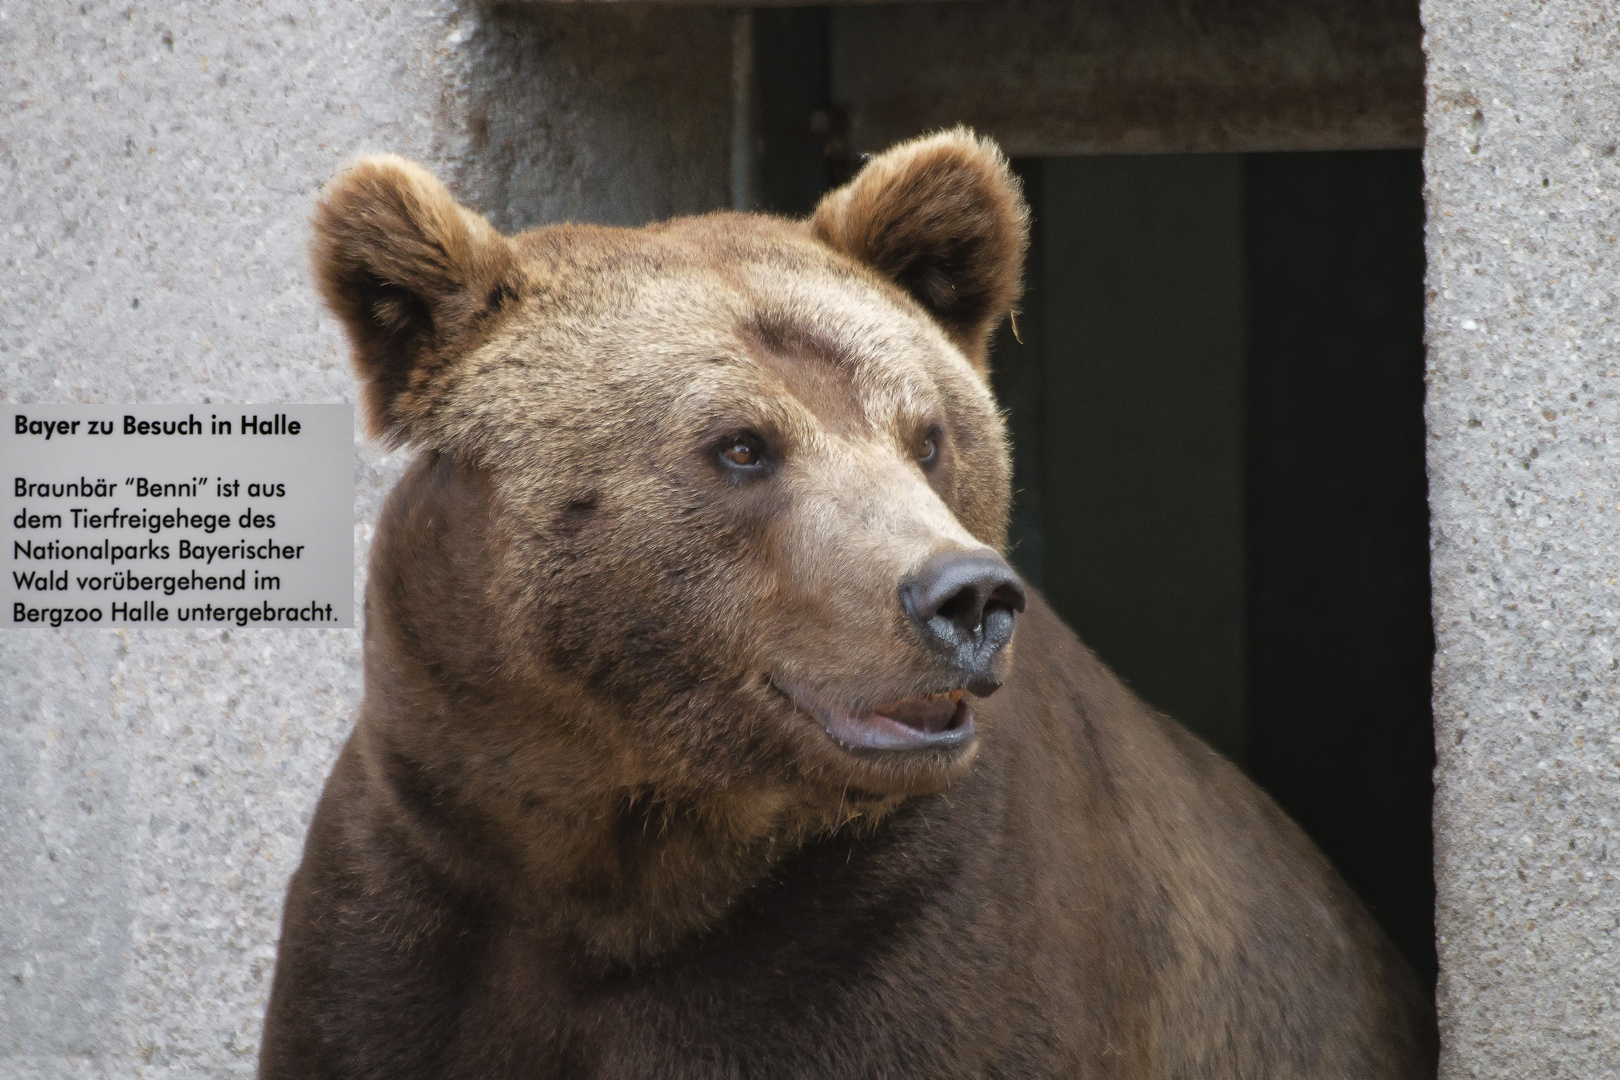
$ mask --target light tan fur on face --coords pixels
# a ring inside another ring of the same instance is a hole
[[[1004,546],[1009,469],[1004,429],[983,377],[983,335],[1013,302],[1024,217],[1003,208],[975,218],[980,202],[1019,199],[998,152],[960,132],[902,147],[856,187],[857,202],[826,206],[812,224],[724,213],[635,230],[562,225],[503,239],[414,165],[370,158],[337,178],[317,213],[316,262],[330,301],[349,327],[374,429],[441,455],[433,476],[475,473],[483,530],[452,571],[412,582],[383,568],[374,572],[371,655],[368,701],[410,697],[418,720],[365,723],[376,755],[404,757],[449,790],[466,785],[477,761],[525,762],[512,781],[482,781],[459,798],[536,881],[578,880],[584,896],[627,896],[627,885],[582,885],[602,872],[601,839],[580,820],[613,821],[624,805],[656,806],[671,844],[692,829],[688,854],[656,856],[685,875],[641,875],[629,909],[604,921],[575,906],[568,917],[605,954],[637,952],[725,909],[727,899],[800,838],[891,810],[900,797],[941,788],[972,766],[973,746],[951,754],[863,758],[843,748],[779,689],[788,682],[852,710],[959,687],[919,639],[899,600],[900,583],[935,552]],[[866,242],[884,229],[858,227],[861,213],[885,219],[936,254],[975,236],[973,259],[928,263],[924,282]],[[737,490],[716,468],[716,442],[741,431],[762,435],[779,461],[770,479]],[[374,558],[394,566],[432,563],[411,528],[380,534]],[[524,805],[577,806],[568,835],[533,828]],[[443,695],[508,702],[492,715],[422,707]],[[986,297],[970,315],[935,310],[944,273],[954,293]],[[944,184],[948,212],[918,215],[917,187]],[[925,472],[916,454],[932,431],[940,461]],[[425,473],[411,485],[425,506],[442,486]],[[987,219],[1013,229],[984,248]],[[466,610],[465,630],[435,612]],[[438,631],[417,641],[424,619]],[[883,176],[900,199],[883,199]]]

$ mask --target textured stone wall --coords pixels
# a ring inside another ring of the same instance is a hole
[[[1436,656],[1438,922],[1445,1077],[1612,1077],[1620,1074],[1620,720],[1620,363],[1616,297],[1620,258],[1620,12],[1611,1],[1424,0],[1428,74],[1429,445]]]
[[[996,138],[1012,155],[1231,152],[1414,147],[1421,146],[1423,63],[1416,0],[1002,0],[992,3],[856,3],[833,12],[831,40],[833,96],[847,109],[853,150],[870,153],[917,132],[965,121]]]
[[[353,400],[341,331],[318,307],[304,257],[311,195],[343,160],[362,150],[391,150],[424,160],[504,228],[568,218],[629,223],[727,203],[731,15],[723,11],[491,7],[483,4],[351,2],[0,3],[0,63],[6,119],[0,129],[0,395],[8,402],[254,402]],[[222,632],[0,630],[0,1077],[232,1077],[252,1074],[284,890],[323,778],[348,730],[360,688],[359,631],[231,630]],[[358,446],[356,552],[362,563],[376,506],[404,459]]]

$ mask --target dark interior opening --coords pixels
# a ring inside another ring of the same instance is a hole
[[[1423,407],[1423,213],[1420,151],[1376,151],[1028,159],[1017,162],[1036,220],[1019,344],[1007,330],[996,343],[995,379],[1013,429],[1017,494],[1013,559],[1088,643],[1148,701],[1179,719],[1247,770],[1319,844],[1423,976],[1433,982],[1431,629]]]
[[[1419,150],[1023,158],[1015,162],[1035,217],[1018,337],[1005,327],[992,354],[996,389],[1009,418],[1016,456],[1012,560],[1092,647],[1141,694],[1245,768],[1318,843],[1431,987],[1435,980],[1431,814],[1433,761],[1424,389],[1422,164]],[[800,214],[858,163],[844,145],[828,78],[826,9],[761,9],[755,13],[762,208]]]

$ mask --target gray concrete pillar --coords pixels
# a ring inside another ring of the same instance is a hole
[[[1611,1],[1424,0],[1428,58],[1428,424],[1436,654],[1434,680],[1438,757],[1435,823],[1445,1077],[1611,1077],[1620,1075],[1620,670],[1620,363],[1616,324],[1620,237],[1620,25]]]
[[[341,331],[319,307],[304,257],[311,196],[343,160],[363,150],[390,150],[423,160],[504,229],[566,218],[630,223],[728,203],[731,16],[722,11],[494,7],[473,3],[307,3],[283,0],[135,6],[92,0],[76,4],[0,4],[0,68],[6,81],[0,237],[0,393],[7,402],[314,402],[354,400]],[[360,689],[359,631],[231,630],[222,632],[0,630],[0,1075],[10,1080],[71,1076],[227,1077],[252,1075],[283,897],[320,784],[347,732]],[[403,459],[357,447],[356,588],[377,503]]]

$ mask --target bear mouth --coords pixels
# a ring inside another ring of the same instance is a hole
[[[885,702],[869,709],[856,711],[823,702],[802,688],[785,681],[772,679],[770,684],[798,707],[818,721],[832,739],[848,749],[889,751],[949,748],[967,744],[975,737],[973,714],[962,688],[936,692]]]

